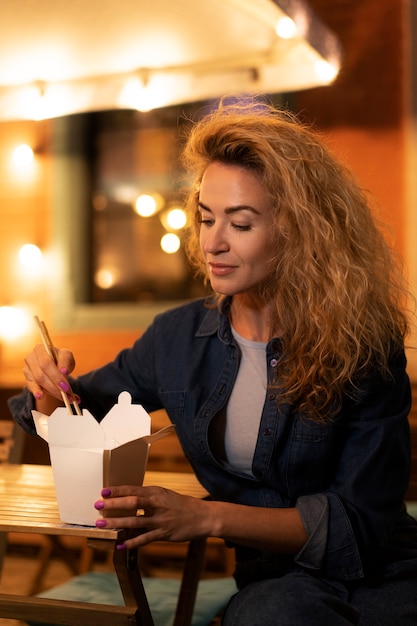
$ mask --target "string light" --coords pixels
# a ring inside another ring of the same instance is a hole
[[[110,289],[116,283],[116,279],[114,271],[104,268],[97,271],[94,278],[96,284],[99,288],[104,289]]]
[[[187,221],[187,217],[185,211],[180,207],[176,206],[170,208],[159,216],[162,224],[167,231],[174,230],[180,230],[185,227]]]
[[[167,223],[170,228],[177,230],[184,228],[187,220],[186,215],[183,209],[179,208],[174,208],[169,210],[167,216]]]
[[[278,36],[283,39],[292,39],[298,34],[298,30],[296,24],[290,17],[286,16],[279,19],[276,24],[275,30]]]
[[[163,198],[160,194],[156,193],[150,194],[142,194],[137,197],[134,205],[134,209],[139,216],[143,217],[150,217],[156,213],[163,208],[165,202]]]
[[[318,78],[325,83],[332,82],[330,81],[334,80],[338,73],[338,68],[333,64],[323,60],[319,60],[321,61],[317,61],[314,67],[314,70]]]
[[[172,233],[166,233],[161,239],[160,244],[161,248],[164,252],[168,254],[172,254],[178,251],[180,247],[180,239],[176,234]]]
[[[156,201],[152,196],[147,194],[143,194],[136,199],[135,205],[135,209],[138,214],[142,217],[149,217],[155,214],[156,210]]]
[[[24,167],[30,165],[34,158],[34,154],[33,150],[29,145],[25,144],[21,144],[16,147],[13,152],[12,158],[14,163],[18,166]]]
[[[20,249],[18,254],[20,263],[26,268],[39,268],[41,264],[42,260],[42,252],[39,247],[33,244],[28,243],[23,245]]]
[[[26,334],[30,327],[30,318],[28,312],[22,308],[13,306],[2,306],[0,309],[0,338],[6,342],[15,340]]]

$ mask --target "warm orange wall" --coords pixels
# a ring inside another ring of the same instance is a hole
[[[353,170],[360,185],[371,194],[371,200],[375,210],[376,216],[387,228],[390,242],[404,260],[406,256],[406,237],[407,157],[405,139],[405,132],[402,127],[370,129],[350,127],[339,127],[331,130],[331,139],[329,143],[335,153]]]
[[[15,147],[24,142],[37,149],[48,149],[48,123],[22,122],[0,124],[0,266],[1,270],[0,291],[0,305],[7,304],[19,297],[20,286],[15,264],[16,252],[22,244],[30,242],[43,247],[49,244],[51,211],[50,206],[50,194],[51,184],[47,154],[38,154],[29,168],[16,169],[12,161],[12,154]]]
[[[329,87],[302,92],[295,95],[295,108],[325,133],[330,135],[335,149],[356,174],[360,183],[374,195],[384,221],[392,227],[395,245],[401,254],[405,255],[407,155],[406,150],[407,117],[409,113],[409,86],[410,78],[408,62],[409,44],[407,5],[409,0],[358,0],[342,3],[331,0],[309,0],[310,5],[327,25],[337,33],[343,49],[343,66],[335,82]]]

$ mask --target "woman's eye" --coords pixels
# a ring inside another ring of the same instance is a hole
[[[246,225],[240,224],[232,224],[232,226],[236,229],[240,231],[250,231],[252,227],[250,224],[244,224]]]
[[[205,218],[199,218],[198,222],[203,225],[203,224],[208,226],[213,224],[215,222],[211,219]]]

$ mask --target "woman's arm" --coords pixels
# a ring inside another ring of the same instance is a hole
[[[20,394],[12,397],[9,401],[9,407],[15,420],[28,432],[36,433],[31,413],[34,408],[48,416],[59,406],[63,406],[61,391],[67,393],[70,387],[74,394],[74,399],[91,412],[99,422],[115,403],[120,392],[125,390],[130,392],[135,403],[147,405],[147,410],[151,411],[162,407],[160,402],[153,391],[154,380],[149,381],[142,373],[141,369],[147,369],[137,365],[137,353],[145,354],[148,358],[142,359],[145,364],[152,361],[152,344],[151,329],[147,330],[133,347],[121,351],[112,362],[77,378],[70,377],[75,367],[75,361],[73,355],[69,350],[57,349],[58,364],[54,363],[45,350],[43,345],[37,345],[25,359],[24,373],[26,381],[26,389]],[[143,340],[148,337],[146,344]],[[143,388],[144,394],[140,395]]]
[[[361,383],[361,397],[346,402],[343,418],[347,425],[345,442],[340,453],[337,471],[329,487],[324,491],[329,507],[329,520],[327,542],[322,566],[327,576],[344,579],[357,579],[370,572],[378,563],[390,544],[392,534],[400,520],[403,500],[408,486],[411,458],[410,438],[408,418],[411,402],[411,394],[409,380],[405,370],[406,363],[404,353],[397,353],[390,361],[390,372],[385,378],[378,374]],[[304,496],[304,505],[316,496],[312,494]]]
[[[123,544],[128,548],[145,545],[155,540],[184,541],[202,537],[219,537],[245,546],[283,554],[297,554],[307,540],[307,535],[298,512],[295,508],[272,508],[256,507],[191,498],[160,487],[146,487],[120,486],[102,490],[103,498],[97,501],[95,507],[105,516],[97,521],[97,526],[109,528],[129,528],[137,529],[143,533]],[[106,513],[115,509],[140,510],[143,514],[118,518],[106,517]]]

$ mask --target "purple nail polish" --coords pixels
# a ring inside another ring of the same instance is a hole
[[[42,394],[39,392],[38,391],[35,395],[35,396],[37,399],[41,399],[42,398]]]
[[[68,383],[64,381],[61,381],[59,384],[59,386],[65,393],[69,391],[70,388]]]
[[[104,508],[104,502],[100,501],[96,501],[94,505],[95,509],[100,510]]]
[[[103,497],[107,497],[111,496],[111,490],[108,488],[103,488],[101,492],[101,494]]]
[[[126,544],[122,543],[123,544],[117,544],[116,546],[116,550],[126,550],[127,548]]]
[[[68,373],[69,373],[67,368],[63,367],[58,370],[64,375],[68,375]]]
[[[107,523],[105,519],[100,519],[96,521],[96,527],[102,528],[106,527]]]

